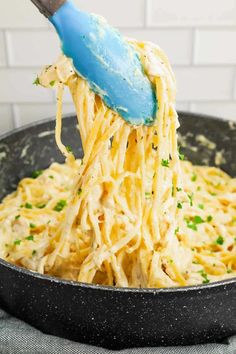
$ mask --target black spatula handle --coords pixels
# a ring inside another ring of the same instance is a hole
[[[43,15],[48,18],[54,14],[67,0],[31,0]]]

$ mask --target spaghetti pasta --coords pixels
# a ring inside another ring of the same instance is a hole
[[[26,178],[21,181],[16,191],[6,197],[0,206],[0,256],[10,262],[38,272],[76,281],[124,287],[167,287],[193,285],[236,276],[236,181],[217,168],[194,166],[189,162],[181,160],[177,144],[178,117],[175,108],[176,82],[168,60],[160,48],[150,43],[141,43],[133,40],[129,42],[138,52],[145,71],[156,90],[158,105],[157,119],[152,127],[129,125],[116,113],[107,108],[100,98],[91,91],[87,82],[76,74],[70,60],[62,55],[54,65],[45,68],[39,78],[40,84],[46,87],[57,86],[56,143],[66,158],[65,165],[54,163],[46,170],[37,172],[37,178]],[[69,86],[76,110],[84,155],[83,160],[76,160],[71,150],[61,142],[63,86]]]

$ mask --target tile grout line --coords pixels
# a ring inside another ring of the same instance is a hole
[[[18,107],[17,104],[13,103],[15,104],[12,104],[13,118],[14,127],[17,128],[19,128],[22,124],[21,125],[21,120]]]
[[[215,68],[220,69],[235,68],[235,64],[233,63],[208,63],[204,64],[204,63],[197,64],[193,64],[189,63],[191,64],[172,64],[173,69],[178,68],[186,69],[189,68],[200,68],[213,69]],[[38,70],[36,71],[41,70],[42,66],[44,66],[45,63],[40,64],[42,65],[32,65],[32,66],[28,64],[20,65],[12,65],[3,67],[5,66],[0,67],[0,70],[3,70],[5,68],[9,68],[15,70],[20,70],[18,71],[25,70],[27,71]]]
[[[191,45],[192,43],[191,52],[191,66],[195,66],[196,58],[197,42],[197,28],[193,28],[192,31],[192,41]]]
[[[148,21],[149,5],[149,1],[147,0],[143,0],[145,1],[144,6],[144,28],[147,29],[148,29]]]
[[[232,84],[232,92],[231,96],[233,101],[236,102],[236,65],[235,65],[233,77]]]
[[[14,114],[14,109],[13,104],[10,104],[11,116],[11,120],[13,128],[16,128]]]
[[[153,30],[164,29],[170,29],[174,30],[183,29],[188,29],[199,28],[200,30],[207,31],[236,31],[236,25],[219,25],[221,24],[208,25],[194,24],[196,25],[188,24],[187,25],[181,24],[173,24],[169,23],[163,24],[152,24],[149,20],[148,28]],[[138,26],[115,26],[118,28],[138,28]],[[150,14],[150,9],[149,12]]]
[[[13,55],[12,50],[13,50],[11,41],[10,36],[10,34],[8,30],[6,30],[5,35],[5,40],[7,53],[8,61],[8,67],[11,68],[12,68],[13,65],[12,65],[14,61],[13,60]]]
[[[6,63],[5,67],[8,68],[10,67],[10,61],[8,49],[7,38],[7,30],[4,29],[3,31],[3,35],[4,47],[6,59]]]
[[[147,28],[153,30],[164,29],[171,30],[175,30],[192,29],[197,28],[201,30],[205,30],[220,31],[236,31],[236,25],[229,25],[231,26],[223,25],[200,25],[202,24],[196,25],[181,25],[183,24],[178,25],[164,24],[154,25],[150,24],[150,21],[148,21],[146,29]],[[4,30],[12,32],[50,32],[54,30],[51,26],[47,27],[19,27],[15,26],[17,27],[0,27],[0,30],[4,31]],[[116,25],[115,27],[119,29],[125,30],[128,29],[138,29],[136,30],[143,28],[143,26],[141,25],[133,25],[129,26],[123,25]],[[150,1],[146,0],[146,8],[147,16],[150,12],[150,7],[149,2]],[[149,17],[148,15],[146,19],[147,21]]]
[[[195,102],[193,103],[209,104],[217,102],[223,104],[236,104],[236,100],[233,98],[234,99],[228,98],[230,99],[225,99],[221,100],[217,99],[205,99],[207,100],[201,99],[190,99],[188,100],[178,99],[177,103],[190,103]],[[25,106],[30,105],[35,106],[39,106],[43,104],[47,105],[51,105],[56,103],[55,99],[52,101],[46,101],[48,102],[42,101],[32,102],[26,101],[10,102],[4,101],[0,102],[0,105],[10,105]],[[70,102],[68,101],[63,104],[68,105],[74,104],[72,103],[74,102]]]
[[[193,102],[189,102],[189,111],[192,112],[194,111],[194,107],[195,103]]]

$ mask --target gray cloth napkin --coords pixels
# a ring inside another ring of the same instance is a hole
[[[115,352],[113,351],[74,342],[53,336],[44,334],[38,330],[0,310],[0,354],[107,354],[111,353],[132,354],[201,354],[236,354],[236,336],[230,338],[223,344],[209,344],[193,346],[179,347],[140,348],[123,350]]]

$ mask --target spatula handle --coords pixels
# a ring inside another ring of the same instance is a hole
[[[52,16],[67,0],[31,0],[34,4],[44,16],[48,18]]]

